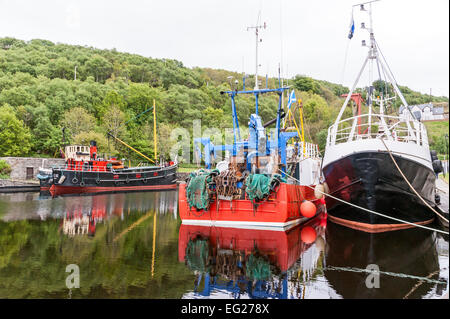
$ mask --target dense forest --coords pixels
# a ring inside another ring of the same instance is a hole
[[[215,127],[221,129],[232,126],[231,113],[231,104],[227,96],[219,93],[237,85],[242,87],[242,74],[228,71],[205,68],[187,68],[179,61],[167,59],[157,59],[113,50],[102,50],[91,47],[62,44],[39,39],[24,41],[12,38],[0,38],[0,156],[33,156],[48,157],[59,156],[59,150],[64,142],[88,144],[91,139],[97,140],[100,151],[138,161],[137,155],[107,137],[108,131],[149,156],[153,156],[153,121],[152,112],[142,113],[152,106],[155,99],[158,126],[159,152],[167,158],[170,149],[169,136],[174,127],[183,127],[192,132],[193,119],[201,119],[203,127]],[[326,138],[327,128],[333,121],[343,101],[340,95],[348,92],[348,88],[302,75],[298,75],[289,81],[303,102],[307,138],[319,144],[322,150]],[[254,106],[253,96],[239,96],[236,101],[239,120],[245,127]],[[401,87],[409,104],[433,102],[448,102],[448,97],[433,97],[413,91],[406,87]],[[278,97],[273,95],[260,100],[260,114],[265,122],[276,116]],[[269,78],[268,87],[278,87],[278,79]],[[246,86],[253,87],[254,78],[250,76],[246,81]],[[375,83],[376,88],[383,89],[383,83]],[[430,143],[439,144],[438,137]],[[65,140],[62,132],[65,127]]]

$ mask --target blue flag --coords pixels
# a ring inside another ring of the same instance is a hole
[[[354,23],[353,14],[352,14],[350,26],[350,30],[348,36],[349,39],[352,39],[354,33],[355,27]]]
[[[290,108],[292,103],[296,102],[297,100],[295,95],[295,91],[293,89],[289,97],[288,104],[288,111]]]

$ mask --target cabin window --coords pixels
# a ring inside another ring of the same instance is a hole
[[[80,147],[78,145],[77,150],[78,153],[80,151]]]

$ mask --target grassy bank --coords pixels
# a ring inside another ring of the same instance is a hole
[[[446,146],[445,135],[449,133],[449,123],[448,119],[443,121],[424,122],[425,126],[426,126],[430,145],[430,149],[436,150],[441,156],[438,157],[443,160],[443,155],[447,153]]]
[[[189,173],[197,170],[203,167],[198,168],[196,164],[182,164],[184,163],[180,164],[178,168],[178,172],[183,173]]]

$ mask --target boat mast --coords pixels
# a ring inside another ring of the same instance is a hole
[[[156,106],[155,99],[153,99],[153,112],[154,130],[154,153],[155,163],[159,162],[158,161],[157,158],[157,143],[156,126]]]
[[[374,0],[372,1],[366,2],[354,5],[353,4],[353,8],[359,6],[362,11],[368,11],[370,21],[368,30],[370,35],[370,45],[368,54],[358,75],[337,117],[335,123],[334,130],[334,136],[337,129],[337,126],[354,91],[366,66],[368,61],[370,60],[370,63],[373,67],[373,61],[380,65],[383,71],[387,76],[389,81],[393,86],[395,91],[399,96],[404,106],[409,110],[408,104],[399,89],[390,69],[386,66],[387,64],[383,55],[383,59],[380,59],[379,54],[379,47],[375,39],[373,29],[372,8],[371,6],[373,2],[377,2],[381,0]],[[370,98],[369,113],[371,112],[371,104],[372,98]],[[366,10],[364,6],[365,4],[369,4],[368,10]],[[411,113],[413,120],[417,120],[413,114]],[[361,26],[362,29],[366,29],[363,23]],[[366,46],[364,39],[361,45]],[[372,84],[370,82],[370,87]],[[369,89],[369,94],[371,93]]]

